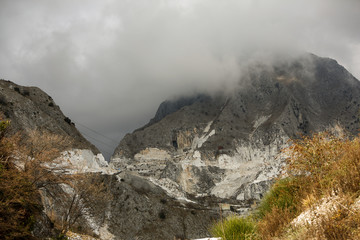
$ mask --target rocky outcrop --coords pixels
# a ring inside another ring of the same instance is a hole
[[[72,228],[75,231],[85,233],[103,239],[123,239],[127,240],[136,239],[174,239],[174,237],[181,239],[190,239],[202,236],[209,236],[208,229],[211,224],[220,217],[217,202],[210,199],[205,200],[200,204],[185,198],[180,201],[170,196],[163,189],[141,177],[123,172],[123,173],[110,175],[106,174],[96,176],[97,181],[105,183],[108,188],[108,197],[97,204],[88,204],[86,198],[82,201],[84,205],[82,214]],[[41,191],[45,209],[51,216],[53,220],[61,216],[63,211],[68,208],[67,204],[69,200],[65,198],[64,192],[73,191],[72,187],[65,185],[55,186]],[[56,220],[61,223],[61,218]]]
[[[117,176],[117,179],[113,178],[113,184],[111,191],[115,199],[111,204],[111,216],[109,220],[109,230],[120,239],[174,239],[174,237],[181,239],[190,239],[202,236],[208,236],[208,228],[214,220],[219,219],[219,214],[216,203],[198,204],[189,200],[179,201],[167,195],[166,191],[145,179],[130,174],[122,173]]]
[[[95,154],[101,153],[96,147],[84,138],[76,128],[74,123],[67,117],[63,113],[50,96],[37,87],[29,87],[21,86],[9,81],[0,80],[0,112],[4,118],[11,120],[11,128],[12,132],[20,132],[25,133],[34,130],[47,131],[62,136],[67,137],[71,142],[71,144],[67,146],[58,146],[64,150],[75,148],[78,149],[89,149]]]
[[[26,145],[40,147],[35,144],[42,144],[47,147],[46,151],[51,151],[56,147],[56,152],[60,151],[60,156],[52,161],[42,164],[55,174],[59,175],[77,174],[101,173],[112,174],[112,170],[108,168],[108,164],[98,149],[84,138],[76,128],[74,123],[67,117],[62,112],[51,97],[37,87],[27,87],[21,86],[9,81],[0,80],[0,111],[1,119],[6,119],[11,121],[9,132],[11,134],[19,133],[21,137],[21,145]],[[55,236],[58,232],[54,227],[54,219],[56,223],[62,222],[63,213],[66,209],[66,205],[69,201],[66,191],[71,187],[64,184],[55,184],[53,183],[39,188],[43,210],[41,214],[38,216],[34,226],[34,235],[42,239]],[[39,137],[44,135],[55,136],[58,142],[52,138],[44,138],[40,141],[50,141],[48,144],[44,143],[30,143],[27,138],[33,135],[34,131],[39,133]],[[83,217],[81,222],[90,233],[94,234],[98,234],[98,229],[93,229],[91,223],[90,218]],[[17,165],[23,166],[21,158]]]
[[[148,179],[165,189],[170,195],[179,197],[189,194],[195,196],[215,196],[222,199],[252,202],[261,198],[271,184],[271,180],[280,174],[283,160],[279,153],[288,143],[289,138],[296,138],[303,134],[325,130],[340,125],[351,133],[356,133],[359,125],[360,82],[334,60],[327,58],[321,58],[311,54],[306,54],[295,59],[289,59],[270,65],[259,63],[249,66],[233,92],[209,96],[201,95],[186,99],[167,101],[161,104],[154,119],[147,125],[125,136],[117,148],[110,163],[117,168],[135,173]]]

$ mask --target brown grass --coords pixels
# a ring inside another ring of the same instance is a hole
[[[257,228],[262,239],[356,239],[360,239],[360,202],[357,209],[353,203],[360,200],[360,137],[350,138],[338,136],[325,132],[316,134],[310,137],[305,137],[299,140],[294,140],[290,146],[283,151],[288,156],[286,168],[287,178],[278,180],[261,203],[259,209]],[[292,220],[305,210],[312,209],[321,204],[325,198],[332,199],[328,204],[335,204],[322,214],[318,214],[317,219],[310,224],[296,227],[291,224]]]
[[[282,209],[275,207],[267,214],[265,216],[258,224],[258,228],[259,232],[262,237],[262,239],[271,239],[274,237],[279,236],[283,233],[285,225],[286,226],[287,226],[293,217],[293,213],[290,212],[288,208]]]
[[[360,215],[359,208],[354,208],[354,203],[360,197],[360,138],[356,137],[352,139],[342,136],[338,137],[328,133],[320,133],[309,137],[305,137],[300,140],[293,141],[293,143],[289,148],[285,150],[289,156],[287,167],[288,174],[299,179],[306,179],[307,189],[304,188],[303,197],[297,205],[299,212],[306,210],[320,204],[321,200],[325,198],[340,199],[335,204],[335,210],[329,210],[326,214],[319,216],[319,221],[308,226],[303,234],[308,239],[359,239],[360,219]],[[274,215],[268,217],[273,221],[278,216]]]

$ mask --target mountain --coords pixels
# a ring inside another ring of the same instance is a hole
[[[10,120],[10,134],[19,133],[22,140],[35,129],[41,133],[49,133],[66,138],[67,142],[56,142],[55,145],[61,153],[60,157],[53,162],[57,163],[52,171],[53,165],[45,165],[47,175],[49,171],[59,177],[60,182],[55,182],[39,187],[36,193],[41,204],[41,214],[36,213],[32,233],[40,239],[57,238],[60,229],[56,228],[63,225],[67,214],[74,210],[76,214],[76,220],[71,229],[75,231],[104,239],[160,239],[189,238],[208,235],[208,226],[218,219],[217,202],[204,199],[201,205],[184,199],[180,201],[169,196],[166,191],[144,178],[124,172],[120,172],[108,166],[103,157],[96,148],[83,137],[69,118],[65,116],[50,96],[38,88],[21,86],[9,81],[0,80],[0,111],[1,119]],[[92,192],[100,191],[106,191],[107,196],[99,200]],[[77,179],[79,177],[82,181],[76,182],[67,179]],[[22,159],[15,158],[20,167]],[[87,186],[83,184],[84,180],[91,181]],[[25,140],[22,144],[29,144]]]
[[[62,113],[51,97],[36,87],[24,87],[8,81],[0,80],[0,111],[5,119],[10,119],[12,132],[28,134],[33,130],[47,131],[71,139],[71,144],[57,146],[62,153],[60,160],[68,170],[65,176],[82,174],[91,178],[90,190],[103,190],[101,186],[105,186],[107,196],[94,203],[90,193],[77,200],[84,208],[72,230],[84,233],[104,239],[189,239],[209,236],[209,226],[223,215],[235,212],[242,213],[248,211],[253,203],[259,201],[281,171],[285,156],[278,153],[289,144],[287,140],[320,131],[343,128],[350,134],[357,134],[359,125],[360,91],[360,82],[334,60],[309,54],[294,58],[282,59],[272,63],[256,62],[242,69],[242,76],[231,92],[219,92],[212,94],[200,93],[196,95],[163,102],[153,118],[143,127],[124,137],[115,151],[108,166],[100,152],[78,132],[74,123]],[[39,190],[44,214],[33,231],[42,237],[53,237],[48,229],[59,225],[63,219],[67,204],[72,202],[73,192],[85,190],[73,183],[63,182]],[[93,203],[84,206],[88,201]]]
[[[237,204],[250,203],[260,199],[269,187],[272,180],[280,174],[284,158],[279,155],[280,150],[288,145],[288,140],[315,132],[327,130],[341,126],[351,134],[356,134],[359,127],[360,89],[360,82],[333,59],[319,57],[312,54],[304,54],[295,58],[279,60],[274,63],[255,62],[244,70],[242,76],[233,92],[219,93],[211,95],[201,94],[187,98],[183,97],[177,100],[166,101],[161,104],[154,118],[146,126],[124,136],[111,159],[111,164],[117,168],[139,175],[160,186],[172,196],[180,198],[185,196],[195,200],[200,197],[215,197]]]
[[[21,86],[9,81],[0,80],[0,111],[3,115],[3,118],[9,119],[11,122],[11,129],[14,133],[19,131],[26,132],[33,130],[47,131],[62,136],[70,138],[73,142],[71,147],[81,149],[89,149],[95,154],[101,153],[96,147],[84,138],[76,128],[74,123],[67,117],[63,113],[50,96],[37,87],[29,87]]]

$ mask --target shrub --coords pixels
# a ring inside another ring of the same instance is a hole
[[[93,206],[98,209],[104,209],[109,200],[108,185],[104,182],[104,178],[97,174],[64,174],[68,169],[60,164],[64,159],[60,157],[61,147],[65,149],[72,144],[70,139],[44,131],[29,131],[25,134],[16,134],[12,136],[7,136],[6,131],[10,123],[0,119],[0,239],[29,239],[34,238],[31,233],[34,223],[42,209],[41,199],[39,190],[51,197],[52,204],[61,204],[62,208],[53,215],[50,213],[49,217],[56,229],[61,231],[64,236],[70,228],[74,227],[80,217]],[[68,192],[64,191],[59,193],[58,189],[64,186],[71,190]]]
[[[295,213],[297,208],[296,205],[296,201],[300,192],[301,186],[300,181],[295,178],[286,178],[282,179],[279,179],[272,187],[269,191],[264,197],[261,202],[255,213],[256,219],[261,219],[271,212],[273,208],[282,209],[287,209],[291,212]]]
[[[293,212],[287,208],[282,209],[277,207],[272,207],[270,211],[257,223],[259,235],[260,235],[262,239],[271,239],[274,237],[279,236],[283,233],[284,229],[284,226],[288,225],[288,223],[292,220],[294,216]]]
[[[280,179],[276,182],[262,200],[256,211],[253,213],[258,221],[258,229],[263,238],[267,239],[272,237],[277,236],[282,232],[282,228],[288,224],[296,215],[299,210],[299,205],[302,193],[304,186],[303,182],[299,179],[295,177],[287,177],[289,178]]]
[[[39,197],[30,177],[26,174],[21,174],[20,170],[15,165],[13,159],[12,152],[15,148],[16,138],[6,138],[4,134],[6,129],[9,125],[9,122],[0,120],[0,235],[2,239],[31,239],[35,238],[31,234],[32,229],[35,222],[34,217],[40,212],[41,208]]]
[[[231,216],[218,222],[215,225],[211,227],[210,232],[213,236],[217,237],[221,237],[224,240],[238,240],[257,239],[256,232],[256,225],[253,219],[250,217],[245,218],[236,216]]]
[[[311,137],[307,137],[297,140],[293,140],[291,146],[284,150],[289,156],[287,160],[287,171],[290,176],[296,176],[306,178],[307,184],[311,186],[311,188],[319,190],[329,189],[333,187],[332,183],[333,183],[334,178],[328,174],[332,173],[336,164],[341,158],[352,141],[344,137],[338,137],[332,134],[325,132],[315,134]]]

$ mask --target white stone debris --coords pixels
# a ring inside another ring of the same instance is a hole
[[[322,219],[324,217],[325,217],[335,211],[339,208],[339,204],[340,198],[337,196],[333,196],[331,197],[326,197],[321,200],[320,203],[308,209],[301,213],[298,217],[294,219],[291,223],[294,226],[303,226],[315,224],[319,223]]]
[[[64,183],[60,183],[62,184],[59,184],[61,188],[66,194],[71,195],[75,194],[75,190],[69,185]]]
[[[205,162],[201,159],[201,155],[200,151],[195,151],[193,155],[193,162],[192,160],[191,165],[193,165],[197,167],[204,167],[206,166]]]
[[[210,121],[205,128],[203,132],[206,133],[210,130],[211,124],[212,126],[213,121]]]
[[[114,235],[110,232],[109,233],[108,226],[106,223],[105,225],[100,227],[99,230],[99,235],[101,240],[112,240],[116,239]]]
[[[88,235],[76,233],[71,231],[68,231],[66,234],[67,239],[72,240],[113,240],[115,239],[114,235],[110,234],[108,234],[108,231],[106,227],[105,233],[102,233],[100,229],[100,234],[99,238],[96,238]]]
[[[360,209],[360,197],[351,205],[347,207],[341,204],[341,198],[338,196],[328,196],[330,197],[325,197],[319,201],[319,203],[312,206],[303,212],[291,222],[291,225],[298,227],[320,224],[323,219],[329,217],[339,209],[343,207],[347,208],[349,212],[358,213]]]
[[[72,240],[98,240],[98,238],[95,238],[88,235],[76,233],[71,231],[68,231],[66,234],[67,239]]]
[[[187,199],[184,193],[184,192],[178,184],[170,179],[166,178],[157,179],[151,178],[149,178],[150,181],[156,185],[162,188],[166,192],[168,196],[173,197],[178,200],[188,202],[195,203],[194,201]]]
[[[71,150],[62,152],[61,156],[51,163],[48,166],[56,171],[62,171],[66,173],[71,174],[91,172],[100,172],[104,174],[111,174],[116,173],[116,170],[111,167],[109,167],[102,154],[95,155],[91,150],[85,149],[75,149]]]
[[[156,148],[146,148],[146,149],[139,152],[140,153],[135,154],[134,159],[138,161],[157,160],[166,160],[170,159],[170,156],[167,151]]]
[[[202,148],[200,147],[207,141],[209,137],[213,136],[215,133],[215,129],[213,129],[210,133],[202,135],[200,138],[196,136],[193,140],[192,145],[192,149],[194,150],[198,148]]]
[[[281,158],[278,154],[279,148],[283,148],[287,142],[287,138],[278,138],[268,145],[264,145],[261,141],[256,142],[252,144],[244,144],[238,143],[233,156],[230,156],[226,154],[221,154],[217,159],[217,166],[226,171],[223,177],[211,190],[211,194],[221,198],[233,197],[237,193],[240,186],[244,186],[244,192],[240,193],[236,196],[238,200],[245,200],[248,194],[246,194],[246,186],[251,186],[248,184],[255,184],[272,179],[280,174],[283,164]]]
[[[254,121],[254,126],[253,124],[254,129],[256,129],[268,120],[271,116],[271,114],[267,116],[262,116],[258,118],[258,119]]]
[[[152,178],[155,183],[167,191],[169,195],[174,196],[181,197],[181,192],[204,196],[213,195],[222,198],[235,198],[239,200],[260,199],[269,186],[272,179],[280,174],[282,169],[285,157],[279,155],[280,150],[288,145],[288,136],[280,129],[272,139],[271,142],[264,142],[265,140],[256,137],[250,141],[238,140],[234,139],[232,143],[234,147],[233,150],[210,149],[201,149],[210,138],[216,134],[215,129],[211,129],[214,122],[210,121],[201,133],[195,130],[191,134],[186,131],[182,134],[189,137],[189,141],[187,147],[172,153],[170,149],[147,148],[137,153],[132,159],[121,156],[115,157],[111,160],[112,164],[118,168],[136,173],[147,178]],[[272,115],[259,117],[253,124],[255,129],[259,127],[267,121]],[[168,177],[168,179],[160,180],[164,171],[173,175],[173,178]],[[209,178],[212,182],[208,187],[202,183],[204,178]],[[172,169],[178,169],[178,172]]]

